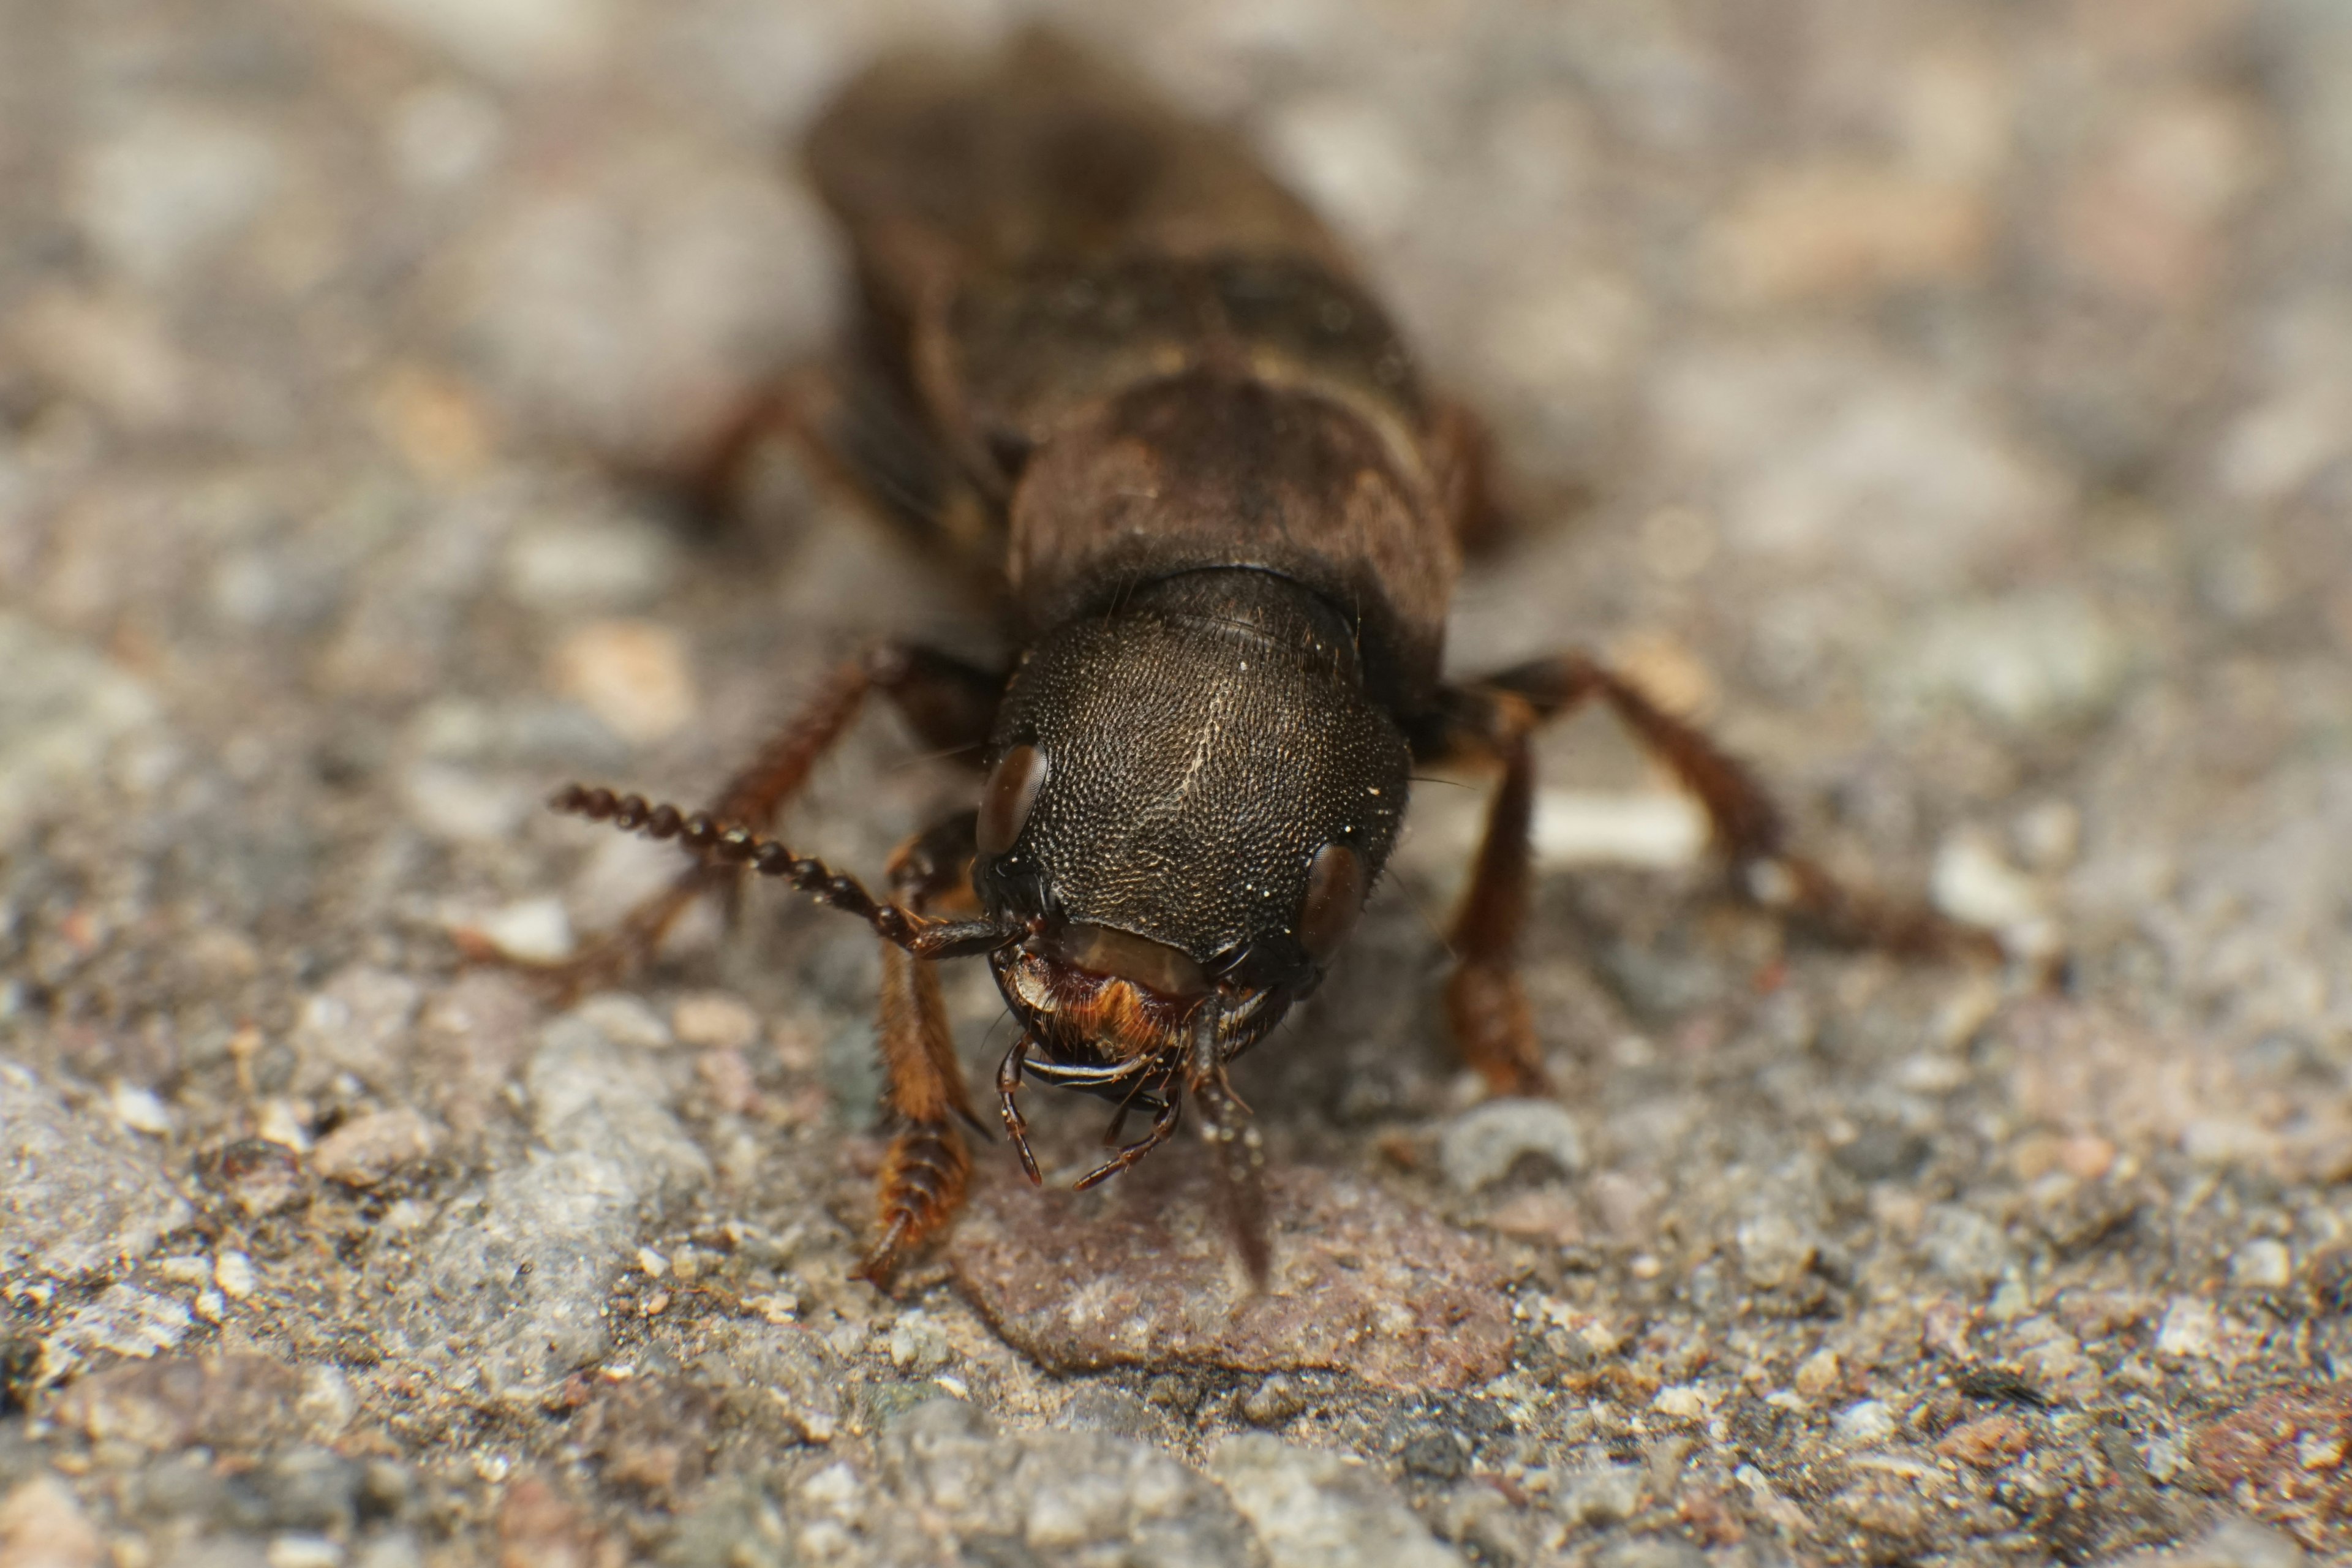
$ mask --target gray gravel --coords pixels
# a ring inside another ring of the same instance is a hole
[[[894,40],[983,44],[1012,18],[941,0],[0,1],[0,1565],[569,1563],[2122,1563],[2282,1568],[2352,1546],[2352,14],[2334,0],[1726,0],[1203,5],[1060,14],[1202,111],[1236,117],[1344,231],[1443,380],[1490,418],[1526,528],[1462,593],[1454,668],[1593,646],[1757,762],[1828,862],[1936,900],[2061,963],[2052,986],[1793,944],[1687,862],[1688,818],[1604,721],[1547,740],[1530,988],[1559,1102],[1479,1104],[1442,1047],[1435,926],[1458,887],[1480,797],[1433,780],[1349,957],[1294,1026],[1238,1074],[1289,1198],[1275,1297],[1251,1304],[1218,1249],[1190,1147],[1084,1199],[1032,1194],[991,1145],[969,1225],[886,1299],[853,1279],[874,1171],[871,942],[846,922],[761,890],[731,932],[698,918],[641,984],[568,1008],[457,957],[461,932],[547,956],[606,926],[672,868],[667,854],[539,811],[573,776],[698,798],[842,654],[887,631],[990,648],[971,603],[782,455],[736,533],[703,539],[615,475],[689,438],[752,376],[824,351],[841,303],[835,242],[779,154],[836,80]],[[960,790],[885,719],[861,728],[790,816],[793,838],[864,872]],[[1099,1108],[1033,1097],[1049,1169],[1089,1155]],[[947,985],[968,1059],[992,1062],[1003,1011],[982,973]]]

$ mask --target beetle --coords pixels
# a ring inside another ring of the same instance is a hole
[[[971,1168],[959,1121],[979,1124],[950,1036],[934,965],[984,956],[1018,1027],[995,1077],[999,1114],[1029,1179],[1040,1180],[1018,1098],[1030,1079],[1104,1097],[1118,1107],[1107,1157],[1078,1186],[1124,1172],[1197,1117],[1247,1266],[1266,1277],[1258,1140],[1226,1072],[1322,980],[1391,853],[1417,766],[1475,762],[1500,773],[1451,941],[1446,1014],[1459,1054],[1499,1094],[1549,1091],[1514,958],[1529,908],[1534,732],[1583,705],[1604,703],[1700,802],[1738,891],[1839,938],[1915,952],[1987,949],[1983,934],[1845,887],[1789,847],[1782,818],[1747,769],[1599,660],[1574,651],[1465,682],[1443,675],[1444,617],[1465,544],[1494,531],[1482,441],[1467,415],[1427,388],[1397,331],[1320,222],[1226,130],[1189,120],[1064,39],[1034,31],[989,63],[906,55],[877,64],[837,95],[806,139],[807,173],[851,242],[858,305],[849,350],[831,374],[785,378],[748,402],[679,477],[706,500],[724,495],[764,437],[782,428],[891,517],[995,584],[1017,658],[999,671],[914,645],[884,645],[846,664],[704,812],[574,784],[556,808],[683,845],[696,858],[673,887],[566,967],[575,977],[643,957],[688,902],[756,872],[867,921],[883,943],[879,1037],[892,1126],[866,1277],[878,1283],[954,1214]],[[927,745],[978,761],[978,803],[908,840],[889,861],[888,898],[762,834],[816,761],[875,694],[891,700]],[[1116,1142],[1129,1114],[1149,1118],[1139,1137]]]

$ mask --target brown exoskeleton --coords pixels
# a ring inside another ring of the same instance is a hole
[[[1318,983],[1391,852],[1415,765],[1467,758],[1502,774],[1452,938],[1447,1011],[1461,1054],[1499,1093],[1542,1094],[1549,1086],[1512,960],[1529,901],[1530,734],[1587,701],[1605,702],[1702,803],[1742,892],[1846,938],[1924,952],[1980,942],[1930,914],[1868,901],[1785,848],[1780,817],[1744,769],[1599,662],[1573,652],[1460,684],[1441,676],[1442,628],[1464,542],[1487,527],[1479,446],[1469,421],[1425,390],[1394,331],[1318,222],[1227,133],[1182,119],[1065,44],[1033,34],[988,68],[904,58],[875,68],[839,96],[808,138],[808,168],[852,240],[863,314],[847,375],[819,390],[799,381],[751,405],[696,471],[721,489],[763,428],[787,425],[889,513],[1000,576],[1017,660],[990,672],[917,647],[887,646],[852,663],[703,814],[572,785],[558,808],[682,842],[698,859],[674,888],[573,966],[577,973],[644,954],[689,900],[752,869],[869,921],[884,942],[880,1037],[896,1131],[881,1175],[880,1227],[865,1268],[877,1281],[955,1212],[970,1169],[958,1120],[972,1117],[932,964],[984,955],[1020,1027],[996,1077],[1003,1120],[1032,1180],[1038,1176],[1016,1098],[1026,1078],[1099,1094],[1150,1122],[1079,1184],[1121,1172],[1169,1138],[1190,1106],[1213,1146],[1252,1270],[1265,1274],[1255,1139],[1225,1071]],[[759,834],[872,692],[889,696],[925,742],[985,766],[979,804],[909,841],[890,862],[890,900]]]

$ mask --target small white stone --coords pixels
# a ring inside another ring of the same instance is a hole
[[[675,573],[675,550],[667,534],[635,519],[611,519],[536,526],[520,531],[509,546],[502,565],[508,595],[532,608],[554,612],[606,611],[638,607],[657,598]]]
[[[671,1026],[677,1037],[689,1045],[718,1049],[740,1049],[751,1044],[760,1035],[760,1016],[741,999],[723,993],[708,992],[682,997],[672,1010]]]
[[[2307,1470],[2331,1469],[2339,1466],[2345,1458],[2347,1440],[2340,1433],[2305,1433],[2298,1438],[2296,1446],[2297,1464]]]
[[[2140,1452],[2151,1478],[2160,1485],[2168,1483],[2186,1467],[2186,1453],[2179,1438],[2160,1436],[2141,1447]]]
[[[649,1279],[659,1279],[665,1277],[669,1268],[668,1260],[660,1253],[650,1247],[641,1246],[637,1248],[636,1260],[639,1268]]]
[[[217,1289],[207,1287],[198,1292],[192,1303],[194,1313],[205,1321],[216,1324],[224,1321],[226,1311],[226,1299]]]
[[[1849,1446],[1863,1446],[1885,1441],[1896,1432],[1896,1420],[1890,1407],[1879,1400],[1863,1400],[1848,1405],[1832,1417],[1832,1433],[1837,1441]]]
[[[118,1121],[135,1131],[155,1136],[169,1134],[173,1125],[170,1111],[159,1097],[147,1089],[124,1083],[116,1085],[110,1097],[110,1110]]]
[[[344,1549],[331,1538],[310,1534],[284,1534],[272,1539],[264,1554],[268,1568],[338,1568],[344,1559]]]
[[[841,1517],[846,1517],[854,1513],[863,1496],[865,1487],[853,1468],[845,1462],[838,1461],[819,1470],[802,1484],[799,1489],[800,1500],[808,1506]]]
[[[572,955],[576,942],[562,899],[551,895],[514,901],[470,922],[471,929],[493,944],[507,958],[533,963],[558,963]]]
[[[357,1396],[345,1374],[333,1365],[318,1364],[304,1368],[301,1389],[295,1401],[296,1412],[313,1433],[327,1437],[346,1430],[359,1410]]]
[[[1798,1365],[1792,1377],[1795,1392],[1810,1399],[1818,1399],[1832,1391],[1843,1374],[1840,1359],[1832,1350],[1824,1347],[1815,1352]]]
[[[1547,866],[1615,864],[1669,870],[1696,863],[1706,845],[1709,832],[1702,808],[1685,795],[1664,792],[1618,794],[1546,789],[1538,794],[1531,833],[1537,860]]]
[[[279,1096],[262,1101],[256,1113],[254,1135],[264,1141],[276,1143],[299,1152],[308,1152],[311,1146],[308,1110]]]
[[[1699,1419],[1706,1413],[1706,1402],[1700,1389],[1690,1384],[1663,1386],[1652,1399],[1651,1408],[1662,1415],[1677,1419]]]
[[[953,1353],[943,1329],[928,1314],[912,1310],[901,1316],[889,1331],[886,1345],[893,1365],[902,1371],[929,1372],[946,1363]]]
[[[2043,900],[2035,882],[2006,863],[1989,837],[1963,831],[1947,839],[1939,848],[1931,872],[1930,895],[1937,907],[1953,918],[2000,931],[2031,926],[2044,921]]]
[[[2281,1289],[2289,1284],[2293,1277],[2293,1256],[2285,1244],[2276,1238],[2262,1237],[2244,1244],[2232,1256],[2230,1265],[2231,1282],[2238,1287],[2253,1289]]]
[[[466,65],[501,81],[520,81],[570,75],[591,68],[604,56],[611,41],[614,11],[608,0],[340,0],[345,9],[364,16],[413,40],[441,48]]]
[[[2184,1358],[2205,1358],[2215,1354],[2219,1330],[2219,1313],[2212,1301],[2183,1297],[2173,1300],[2159,1326],[2155,1347],[2163,1355]]]
[[[248,1255],[237,1250],[225,1249],[216,1256],[214,1268],[215,1282],[225,1295],[233,1300],[245,1300],[253,1296],[257,1284],[256,1274]]]

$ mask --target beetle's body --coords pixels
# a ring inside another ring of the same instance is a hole
[[[1169,1135],[1189,1097],[1220,1152],[1244,1252],[1263,1274],[1250,1141],[1223,1071],[1317,983],[1394,846],[1413,762],[1464,757],[1499,763],[1504,777],[1456,926],[1449,1015],[1463,1054],[1501,1091],[1543,1092],[1547,1079],[1510,963],[1528,900],[1532,728],[1589,698],[1607,700],[1701,798],[1733,863],[1798,911],[1864,939],[1940,946],[1939,923],[1864,904],[1780,849],[1778,817],[1742,770],[1591,660],[1570,655],[1466,686],[1442,680],[1443,627],[1465,537],[1482,531],[1477,450],[1467,423],[1425,391],[1386,316],[1356,282],[1331,236],[1228,134],[1171,113],[1129,82],[1049,37],[1031,34],[990,68],[903,58],[873,69],[840,95],[808,138],[808,171],[850,237],[863,310],[835,396],[790,409],[794,426],[877,503],[999,583],[1019,656],[1001,676],[908,647],[857,662],[702,816],[574,788],[566,807],[685,840],[708,860],[620,938],[641,952],[683,902],[744,861],[871,920],[886,942],[882,1042],[899,1131],[883,1176],[883,1237],[868,1264],[877,1278],[954,1210],[968,1165],[954,1116],[971,1114],[930,963],[985,952],[1023,1032],[997,1077],[1004,1118],[1034,1177],[1015,1095],[1026,1075],[1151,1111],[1153,1130],[1087,1178],[1121,1171]],[[755,835],[872,689],[889,694],[927,740],[989,768],[981,805],[914,839],[893,862],[894,904]],[[721,468],[740,458],[747,420],[718,449]]]

